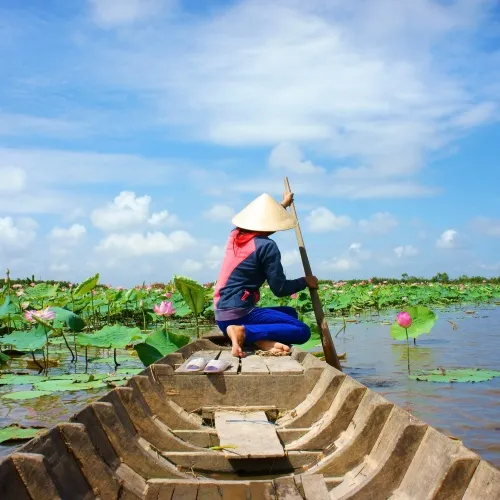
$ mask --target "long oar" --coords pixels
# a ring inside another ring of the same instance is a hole
[[[317,289],[309,289],[316,319],[320,332],[323,349],[325,356],[325,361],[330,365],[341,371],[342,370],[333,342],[331,335],[323,310]],[[296,224],[295,231],[304,269],[305,276],[313,276],[311,268],[305,247],[299,223]],[[291,192],[289,182],[286,176],[284,180],[286,194]],[[293,201],[290,207],[292,212],[298,223],[298,218]]]

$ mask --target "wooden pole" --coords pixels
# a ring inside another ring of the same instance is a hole
[[[309,289],[317,324],[320,331],[321,338],[325,360],[328,364],[341,371],[342,369],[334,345],[328,325],[325,317],[317,289]],[[297,220],[297,225],[295,231],[305,274],[307,276],[313,276],[311,268],[305,247],[294,204],[293,201],[290,207],[292,213]],[[286,194],[291,192],[289,182],[286,176],[284,180]]]

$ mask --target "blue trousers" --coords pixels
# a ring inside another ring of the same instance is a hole
[[[245,345],[254,343],[261,340],[271,340],[289,345],[294,344],[302,344],[308,341],[311,335],[310,328],[304,323],[298,320],[298,315],[295,309],[287,306],[279,307],[267,307],[261,308],[257,307],[248,314],[241,318],[228,321],[217,321],[217,325],[227,337],[227,327],[231,325],[240,325],[245,327]]]

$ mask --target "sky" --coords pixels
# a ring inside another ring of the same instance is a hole
[[[169,281],[175,275],[186,275],[203,282],[217,279],[233,215],[265,191],[281,202],[284,176],[289,178],[312,271],[320,278],[339,280],[377,276],[400,277],[402,273],[430,277],[436,274],[500,276],[500,152],[500,9],[494,0],[310,0],[304,3],[297,0],[71,0],[0,0],[0,267],[10,269],[12,277],[79,281],[99,271],[101,282],[120,286]],[[293,230],[272,235],[280,247],[285,274],[291,279],[304,275]]]

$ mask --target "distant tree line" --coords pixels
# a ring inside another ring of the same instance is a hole
[[[430,278],[417,276],[413,276],[403,273],[400,278],[375,276],[370,278],[361,279],[339,280],[319,280],[320,283],[329,284],[341,281],[351,284],[356,284],[369,282],[372,284],[380,284],[385,282],[389,284],[404,283],[446,283],[450,284],[471,283],[481,283],[500,284],[500,276],[496,277],[468,276],[464,274],[454,279],[450,278],[446,272],[440,272]],[[45,283],[49,285],[54,285],[58,284],[62,287],[69,287],[71,281],[49,280],[38,280],[33,276],[20,279],[10,278],[11,284],[20,284],[24,286],[28,286],[32,283]],[[165,283],[158,282],[148,285],[152,288],[160,289],[172,286],[173,282]],[[106,285],[100,284],[96,288],[104,288]],[[6,279],[0,281],[5,283]],[[74,286],[79,283],[73,283]]]

